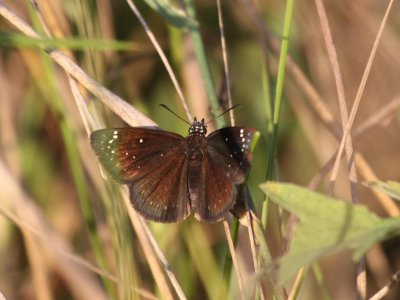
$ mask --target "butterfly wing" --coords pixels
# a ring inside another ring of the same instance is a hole
[[[252,128],[238,127],[226,127],[211,133],[207,138],[207,152],[201,169],[205,173],[199,177],[202,182],[200,184],[199,199],[192,208],[195,213],[195,217],[200,220],[216,222],[224,218],[226,213],[232,208],[235,203],[237,192],[236,185],[244,182],[246,175],[250,168],[253,156],[249,149],[256,130]]]
[[[91,145],[103,166],[115,181],[129,186],[130,198],[133,207],[145,218],[160,222],[172,222],[186,218],[190,211],[190,206],[187,194],[187,186],[186,157],[184,153],[184,138],[174,133],[144,128],[123,128],[119,129],[106,129],[93,132],[91,136]]]
[[[202,167],[200,168],[199,181],[199,187],[197,197],[191,204],[196,219],[209,222],[217,222],[223,219],[228,211],[233,207],[236,194],[236,189],[235,185],[226,174],[226,173],[220,161],[215,160],[207,154],[202,162]]]
[[[233,183],[238,184],[243,183],[247,174],[250,169],[253,157],[253,155],[250,150],[251,143],[254,136],[257,131],[253,128],[239,127],[226,127],[212,132],[208,137],[208,151],[211,157],[215,161],[220,161],[225,171],[226,175]]]

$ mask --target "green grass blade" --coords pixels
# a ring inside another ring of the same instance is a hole
[[[186,15],[184,11],[174,6],[166,0],[143,0],[144,2],[164,18],[166,22],[178,28],[184,29],[189,28],[198,28],[198,24],[195,19],[190,17]]]
[[[269,137],[269,143],[266,178],[268,180],[272,180],[274,175],[274,168],[277,148],[278,130],[279,126],[282,101],[283,90],[286,71],[286,66],[287,56],[289,44],[289,40],[291,29],[295,0],[288,0],[286,7],[284,23],[282,43],[281,44],[281,50],[279,60],[277,80],[276,84],[274,101],[273,103],[274,107],[273,116],[272,132]],[[265,227],[266,226],[267,212],[268,211],[267,207],[268,203],[267,199],[263,202],[262,217],[262,221]]]
[[[122,51],[127,51],[138,50],[142,48],[140,44],[132,42],[118,41],[114,40],[92,39],[89,40],[75,37],[73,38],[44,38],[38,39],[25,36],[20,34],[0,32],[0,47],[36,48],[53,48],[75,50],[86,50],[89,42],[92,50],[105,51],[105,50]]]

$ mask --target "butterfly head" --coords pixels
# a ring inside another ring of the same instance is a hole
[[[204,119],[200,120],[202,121],[197,121],[196,117],[195,116],[194,120],[189,129],[189,135],[202,135],[204,136],[207,132],[207,131]]]

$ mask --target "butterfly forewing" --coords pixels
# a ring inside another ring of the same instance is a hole
[[[120,128],[118,129],[105,129],[96,131],[91,134],[91,144],[103,166],[112,177],[117,181],[121,183],[129,183],[132,179],[157,169],[160,164],[164,161],[168,152],[180,147],[184,140],[182,136],[169,132],[158,130],[143,128]]]
[[[133,207],[146,218],[161,222],[173,222],[185,218],[190,212],[190,206],[187,196],[185,164],[184,143],[184,137],[169,132],[144,128],[122,128],[118,129],[106,129],[93,132],[91,136],[91,144],[104,168],[115,180],[129,186],[130,198]]]

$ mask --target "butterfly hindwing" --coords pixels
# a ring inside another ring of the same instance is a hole
[[[253,157],[253,155],[250,150],[250,146],[256,130],[252,128],[242,127],[226,127],[213,132],[207,137],[208,143],[208,152],[213,160],[221,162],[221,166],[224,170],[227,177],[229,177],[231,181],[237,184],[243,183],[250,168]]]
[[[203,160],[203,166],[201,169],[203,172],[200,177],[198,197],[198,201],[196,201],[196,205],[192,206],[196,219],[209,222],[217,222],[225,218],[226,213],[233,207],[236,195],[236,187],[235,185],[222,166],[222,162],[214,157],[206,154],[207,159]]]
[[[193,208],[196,218],[203,221],[216,222],[224,218],[226,214],[235,204],[237,192],[237,184],[243,183],[251,164],[252,158],[252,154],[249,148],[256,130],[251,128],[239,127],[226,127],[211,133],[207,138],[207,144],[205,158],[202,163],[200,170],[205,170],[198,177],[200,181],[199,185],[198,200]]]
[[[187,174],[186,170],[187,160],[184,154],[179,152],[182,149],[174,149],[177,151],[167,151],[164,162],[158,165],[157,169],[136,178],[129,184],[130,198],[132,204],[135,209],[147,219],[162,222],[175,222],[186,218],[190,213],[190,204],[187,191]]]

